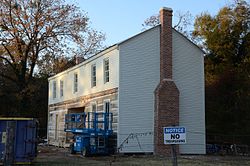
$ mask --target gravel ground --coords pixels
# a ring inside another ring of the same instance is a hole
[[[165,166],[172,165],[172,161],[171,158],[155,156],[151,155],[133,155],[131,156],[123,155],[105,156],[83,157],[80,154],[72,155],[69,153],[67,148],[60,148],[53,146],[38,146],[38,157],[34,160],[33,165],[47,166],[54,165],[62,166],[65,165],[72,166],[76,165],[97,166],[129,166]],[[213,165],[220,166],[245,166],[243,165],[250,166],[250,157],[244,156],[222,156],[200,155],[193,156],[189,155],[185,156],[181,155],[183,156],[178,156],[178,165],[181,166],[183,165],[188,166],[215,166]]]

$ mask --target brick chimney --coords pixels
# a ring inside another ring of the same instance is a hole
[[[160,78],[161,80],[166,79],[172,79],[172,9],[170,8],[165,8],[165,7],[160,9],[160,21],[161,25],[160,36]]]
[[[86,60],[82,57],[78,56],[76,56],[75,59],[75,63],[76,65],[81,63]]]
[[[160,9],[160,21],[161,25],[160,30],[160,81],[158,85],[155,90],[155,100],[154,123],[154,154],[159,155],[171,156],[171,145],[164,145],[163,132],[163,127],[174,126],[179,126],[179,91],[174,82],[173,77],[172,52],[172,12],[173,12],[171,8],[164,8],[166,7]],[[177,147],[177,154],[179,151]]]

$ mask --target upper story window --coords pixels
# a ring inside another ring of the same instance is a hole
[[[78,74],[76,73],[74,73],[74,79],[73,90],[75,94],[78,90]]]
[[[64,93],[63,91],[64,85],[64,84],[63,80],[60,80],[60,97],[63,97]]]
[[[57,98],[56,97],[56,81],[53,81],[52,85],[53,93],[53,99]]]
[[[91,86],[94,87],[96,86],[96,66],[94,63],[91,67]]]
[[[109,82],[109,59],[104,59],[104,83],[105,83]]]

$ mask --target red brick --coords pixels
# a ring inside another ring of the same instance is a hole
[[[160,82],[155,91],[155,101],[154,124],[154,154],[159,155],[171,156],[171,145],[164,145],[163,127],[172,126],[179,126],[179,91],[175,84],[175,83],[172,79],[172,20],[172,10],[164,8],[160,10],[160,19],[161,23],[160,40]],[[176,151],[179,152],[179,149],[177,145]]]

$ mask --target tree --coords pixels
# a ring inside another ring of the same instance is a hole
[[[43,56],[41,61],[39,63],[39,75],[50,76],[56,74],[65,70],[76,65],[76,58],[80,58],[75,56],[71,57],[59,56],[55,58],[50,58],[49,55],[44,55],[46,56]],[[84,58],[83,60],[85,60]]]
[[[207,13],[203,13],[196,18],[195,25],[195,29],[193,33],[194,37],[198,37],[203,39],[203,44],[205,48],[208,52],[214,58],[213,61],[217,61],[219,63],[234,65],[234,66],[238,65],[248,58],[249,58],[250,34],[249,35],[250,29],[250,6],[246,1],[238,0],[234,4],[222,8],[216,16],[212,16]]]
[[[20,114],[26,110],[25,106],[27,103],[27,98],[30,90],[29,85],[33,78],[35,72],[39,71],[39,64],[44,64],[44,58],[53,59],[59,56],[71,55],[84,56],[95,53],[100,48],[102,48],[102,41],[106,38],[103,34],[90,28],[88,24],[89,19],[84,12],[74,5],[65,4],[63,0],[32,0],[28,1],[18,0],[1,0],[0,5],[0,59],[3,65],[1,66],[0,75],[3,79],[7,79],[13,83],[16,87],[19,104],[19,110],[16,114]]]
[[[199,38],[207,53],[205,60],[206,88],[206,113],[207,133],[234,134],[239,134],[250,135],[250,130],[244,126],[250,126],[250,101],[250,44],[250,6],[245,0],[236,0],[233,4],[221,8],[217,15],[213,16],[208,13],[203,13],[196,18],[195,25],[193,33],[194,37]],[[247,143],[250,144],[248,139]]]
[[[190,26],[193,19],[193,18],[190,12],[188,11],[185,13],[178,11],[175,13],[175,17],[176,15],[178,22],[172,27],[174,28],[190,39],[192,39],[191,36],[191,34],[188,28]],[[154,27],[160,24],[160,16],[159,14],[155,14],[146,19],[142,25],[143,29],[141,30],[145,30],[149,28]]]

